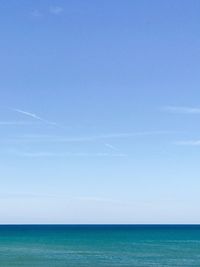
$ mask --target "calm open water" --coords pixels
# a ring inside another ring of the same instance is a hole
[[[200,226],[159,226],[154,225],[116,226],[93,226],[63,226],[54,225],[20,226],[2,226],[0,228],[0,267],[13,267],[17,266],[36,267],[99,267],[108,266],[106,267],[119,266],[130,267],[169,266],[173,267],[177,266],[184,267],[196,266],[200,267]]]

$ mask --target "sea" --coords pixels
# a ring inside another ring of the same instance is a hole
[[[155,267],[168,266],[173,267],[177,266],[181,267],[200,266],[200,225],[0,225],[0,267],[97,267]]]

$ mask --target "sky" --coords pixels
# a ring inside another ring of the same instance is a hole
[[[88,223],[200,223],[200,196],[199,192],[200,184],[199,164],[200,148],[200,63],[200,0],[170,0],[166,1],[154,0],[108,0],[95,1],[91,0],[22,0],[14,1],[0,0],[0,7],[0,180],[0,224],[51,223],[77,224]]]

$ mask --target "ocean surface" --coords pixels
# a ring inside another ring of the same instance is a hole
[[[73,225],[39,225],[35,226],[31,225],[6,226],[2,225],[0,228],[0,267],[13,267],[18,266],[23,267],[85,267],[109,267],[116,266],[132,267],[169,266],[173,267],[177,266],[184,267],[196,266],[200,267],[200,226],[189,226],[191,225],[180,226],[138,225],[120,225],[116,226],[112,225],[84,225],[77,226]]]

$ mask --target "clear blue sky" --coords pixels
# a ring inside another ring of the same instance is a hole
[[[162,1],[103,0],[99,1],[87,0],[55,1],[23,0],[13,1],[1,0],[0,5],[0,145],[0,223],[200,223],[199,193],[200,183],[199,165],[200,147],[200,34],[200,1],[176,0]]]

